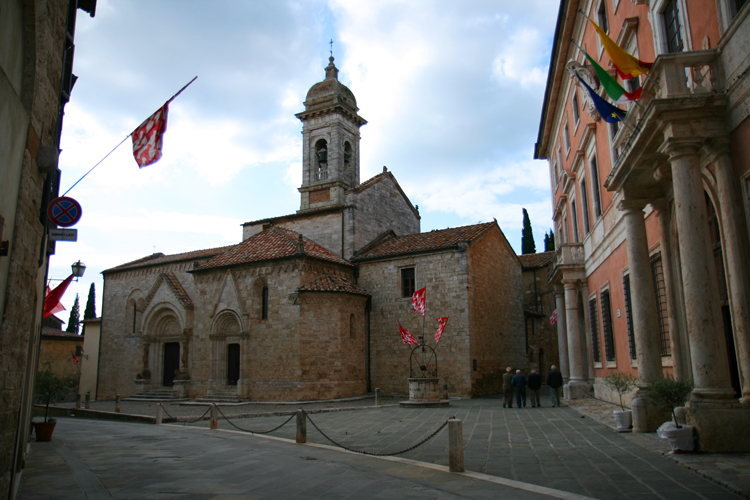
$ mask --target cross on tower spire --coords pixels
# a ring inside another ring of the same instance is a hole
[[[330,56],[333,57],[332,54],[332,50],[333,40],[331,39],[329,43],[330,47]]]

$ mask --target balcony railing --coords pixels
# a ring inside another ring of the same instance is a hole
[[[555,267],[576,267],[584,265],[584,252],[582,243],[563,243],[556,249],[555,258]]]

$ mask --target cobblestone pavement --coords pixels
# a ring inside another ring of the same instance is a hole
[[[402,408],[397,406],[367,407],[365,399],[358,411],[310,412],[308,423],[308,443],[332,444],[314,428],[313,423],[335,441],[347,447],[377,453],[391,453],[403,450],[420,441],[453,415],[463,421],[466,469],[477,473],[599,499],[720,499],[741,498],[726,489],[658,454],[668,451],[662,440],[651,434],[619,434],[609,427],[613,405],[592,400],[588,403],[572,402],[578,411],[571,407],[503,409],[501,399],[452,400],[452,407],[428,409]],[[246,406],[222,406],[221,410],[230,420],[219,420],[219,430],[237,430],[232,424],[242,429],[262,432],[282,424],[289,417],[278,415],[255,418],[238,418],[237,415],[262,413]],[[406,459],[445,466],[448,462],[447,428],[427,443],[402,455]],[[277,437],[294,440],[295,428],[293,421],[271,434]],[[185,416],[198,416],[206,410],[200,407],[178,406],[174,411]],[[153,403],[136,403],[142,405],[140,414],[155,414]],[[202,421],[189,426],[206,428],[209,422]],[[715,455],[679,455],[678,457],[715,457]],[[266,410],[280,411],[276,405],[264,405]],[[717,460],[713,465],[719,469],[727,460]],[[282,405],[285,412],[293,411],[295,406]],[[179,427],[174,424],[168,426],[171,432],[178,432]],[[135,413],[135,408],[127,410],[124,401],[121,410]],[[342,402],[338,406],[351,406],[352,402]],[[739,468],[748,463],[739,458]],[[699,467],[709,462],[696,461]],[[305,410],[322,410],[311,406]],[[173,405],[166,409],[172,414]]]

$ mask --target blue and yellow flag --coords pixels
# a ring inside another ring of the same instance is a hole
[[[588,91],[598,112],[606,122],[613,123],[624,120],[626,113],[625,111],[611,104],[600,96],[577,74],[574,74]]]

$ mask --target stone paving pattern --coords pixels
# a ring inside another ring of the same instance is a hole
[[[379,453],[395,452],[408,447],[424,438],[451,416],[463,420],[466,470],[600,499],[728,499],[741,497],[658,454],[668,450],[663,441],[651,434],[620,434],[599,422],[595,416],[604,421],[611,415],[612,405],[591,401],[575,410],[570,407],[503,409],[501,399],[454,400],[450,408],[420,409],[385,406],[380,408],[364,407],[356,411],[338,411],[310,414],[310,419],[334,440],[348,447]],[[224,474],[223,467],[246,474],[253,467],[239,465],[252,458],[238,458],[234,466],[229,458],[214,458],[226,445],[232,449],[230,455],[244,453],[235,449],[238,436],[219,431],[209,445],[197,444],[206,454],[206,458],[193,458],[217,474]],[[448,457],[447,428],[419,448],[402,455],[407,459],[447,466]],[[137,425],[141,436],[156,433],[151,437],[139,437],[124,448],[133,452],[160,434],[152,429],[169,429],[169,434],[191,442],[204,432],[214,435],[211,431],[182,429],[178,425],[160,426]],[[287,417],[277,415],[260,418],[231,418],[230,422],[244,429],[264,431],[280,425]],[[60,438],[88,464],[91,460],[86,447],[103,445],[81,444],[63,433]],[[687,465],[694,459],[697,467],[705,467],[712,455],[675,455]],[[308,443],[331,444],[308,422]],[[295,429],[293,421],[271,435],[293,440]],[[335,463],[361,459],[378,460],[340,452]],[[180,410],[196,416],[206,411],[201,407],[179,406]],[[130,466],[119,464],[113,473],[116,477],[127,477]],[[239,405],[220,407],[225,414],[247,412]],[[352,498],[374,498],[351,484]],[[399,497],[409,497],[412,486],[401,485]],[[219,420],[220,431],[234,429],[226,420]],[[747,467],[747,457],[738,456],[738,468]],[[97,431],[87,440],[97,443],[101,440]],[[714,462],[715,467],[724,466],[728,461],[721,459]],[[248,436],[250,444],[267,441]],[[106,423],[116,429],[132,425]],[[204,421],[191,426],[207,428],[208,422]],[[97,429],[101,422],[90,422],[92,431]],[[33,443],[32,457],[36,448],[45,444]],[[116,498],[140,498],[136,496],[118,496],[113,493]],[[465,496],[459,491],[451,490],[452,495]],[[22,496],[22,498],[45,498],[41,496]],[[278,405],[262,405],[275,410]],[[109,488],[108,477],[101,480]],[[355,402],[342,402],[338,405],[351,405]],[[211,475],[194,476],[209,479]],[[331,403],[316,403],[320,407]],[[279,405],[290,411],[289,405]]]

